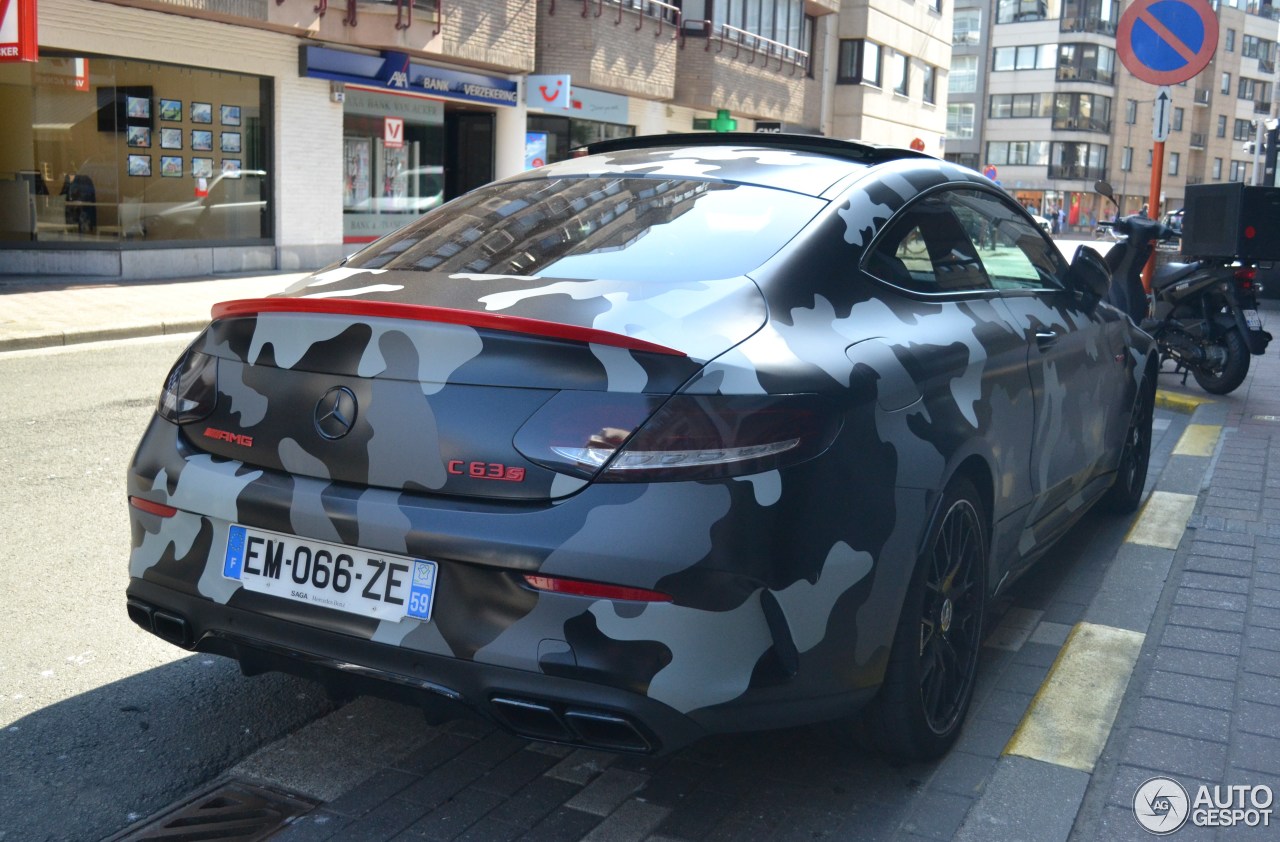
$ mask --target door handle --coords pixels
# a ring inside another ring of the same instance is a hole
[[[1059,338],[1059,333],[1051,330],[1036,331],[1035,335],[1037,346],[1042,350],[1047,349],[1055,344]]]

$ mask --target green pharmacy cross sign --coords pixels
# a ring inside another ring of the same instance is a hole
[[[738,126],[737,121],[731,117],[730,111],[726,109],[718,109],[715,118],[694,118],[693,130],[708,130],[721,133],[737,131]]]

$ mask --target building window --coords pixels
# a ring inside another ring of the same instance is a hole
[[[1048,117],[1053,115],[1053,95],[1045,93],[1031,93],[1027,94],[1000,94],[991,96],[989,115],[995,119],[1014,118]]]
[[[1120,169],[1127,172],[1132,170],[1133,148],[1127,146],[1123,148]]]
[[[954,12],[953,25],[953,45],[960,46],[975,46],[979,44],[981,39],[981,9],[959,9]]]
[[[1222,177],[1223,162],[1223,158],[1214,158],[1212,166],[1212,179],[1215,181],[1220,181]]]
[[[1235,51],[1236,30],[1227,28],[1225,38],[1225,51],[1231,53]]]
[[[837,84],[864,84],[879,87],[881,80],[881,46],[874,42],[861,39],[845,39],[840,41],[839,48]]]
[[[1271,82],[1242,77],[1238,81],[1237,98],[1244,100],[1252,100],[1261,105],[1265,106],[1269,109],[1271,98]]]
[[[894,87],[892,92],[901,96],[909,96],[909,77],[910,59],[908,55],[895,51],[892,62]]]
[[[1223,72],[1221,75],[1220,93],[1225,94],[1230,94],[1231,90],[1231,74],[1228,72]]]
[[[1237,141],[1248,141],[1252,139],[1253,133],[1253,125],[1251,121],[1246,119],[1236,119],[1234,122],[1233,139]]]
[[[1050,20],[1058,18],[1059,14],[1059,0],[998,0],[996,22],[1001,24],[1027,21]]]
[[[812,56],[812,32],[806,25],[803,0],[710,0],[684,4],[684,19],[691,22],[709,16],[715,26],[727,25],[751,34],[772,40],[798,50],[805,50]],[[623,4],[638,8],[641,4],[636,0],[623,0]]]
[[[1232,160],[1230,164],[1230,172],[1229,181],[1241,182],[1246,181],[1247,163],[1243,161]]]
[[[1064,32],[1087,32],[1115,36],[1119,15],[1119,0],[1063,0],[1060,30]]]
[[[1104,144],[1073,142],[1054,142],[1051,146],[1048,176],[1052,179],[1086,179],[1093,180],[1105,178],[1108,146]]]
[[[276,174],[269,169],[273,113],[270,78],[102,55],[66,54],[43,48],[37,62],[2,65],[5,129],[0,132],[0,240],[30,248],[89,245],[112,248],[180,241],[220,241],[244,245],[269,244],[274,208],[271,186]],[[15,132],[17,125],[37,127]]]
[[[1217,125],[1216,136],[1223,139],[1226,135],[1227,121],[1228,119],[1226,115],[1218,115],[1217,120]]]
[[[1137,101],[1133,99],[1126,100],[1125,117],[1125,124],[1132,125],[1136,123],[1137,115]]]
[[[1111,84],[1114,78],[1115,52],[1112,48],[1093,44],[1080,43],[1078,44],[1061,44],[1058,49],[1057,79],[1061,81],[1084,81]]]
[[[976,105],[972,103],[949,103],[947,109],[946,136],[951,139],[971,139],[975,136],[976,118]]]
[[[1182,131],[1185,117],[1185,110],[1177,106],[1174,110],[1172,120],[1172,131]]]
[[[1149,170],[1153,167],[1153,150],[1148,148],[1147,153],[1147,160],[1146,165]]]
[[[1275,53],[1275,42],[1252,35],[1245,35],[1243,39],[1242,52],[1243,57],[1254,58],[1268,64],[1272,63]]]
[[[953,94],[975,93],[977,89],[977,75],[978,55],[957,55],[953,53],[951,67],[947,82],[948,91]]]
[[[1053,129],[1109,132],[1111,127],[1110,115],[1111,99],[1100,95],[1073,93],[1059,93],[1054,96]]]
[[[997,72],[1038,69],[1049,69],[1056,66],[1056,46],[1052,44],[1044,45],[1027,45],[995,48],[993,55],[993,70]]]
[[[988,143],[986,161],[994,165],[1019,165],[1044,166],[1049,163],[1049,143],[1045,141],[1002,141]]]
[[[1169,158],[1168,171],[1170,175],[1175,176],[1179,174],[1180,164],[1180,152],[1171,152]]]
[[[937,68],[931,65],[923,65],[922,101],[926,103],[932,104],[936,103]]]

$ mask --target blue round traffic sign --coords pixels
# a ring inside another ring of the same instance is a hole
[[[1121,17],[1116,34],[1117,53],[1125,67],[1138,79],[1157,85],[1173,85],[1189,80],[1206,67],[1215,54],[1218,38],[1218,18],[1207,0],[1135,0]]]

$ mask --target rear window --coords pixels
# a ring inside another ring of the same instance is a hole
[[[825,204],[824,200],[776,189],[689,179],[624,178],[591,177],[523,181],[485,186],[433,211],[354,255],[346,265],[366,269],[413,269],[435,272],[665,282],[726,278],[745,274],[762,264],[796,234]]]

